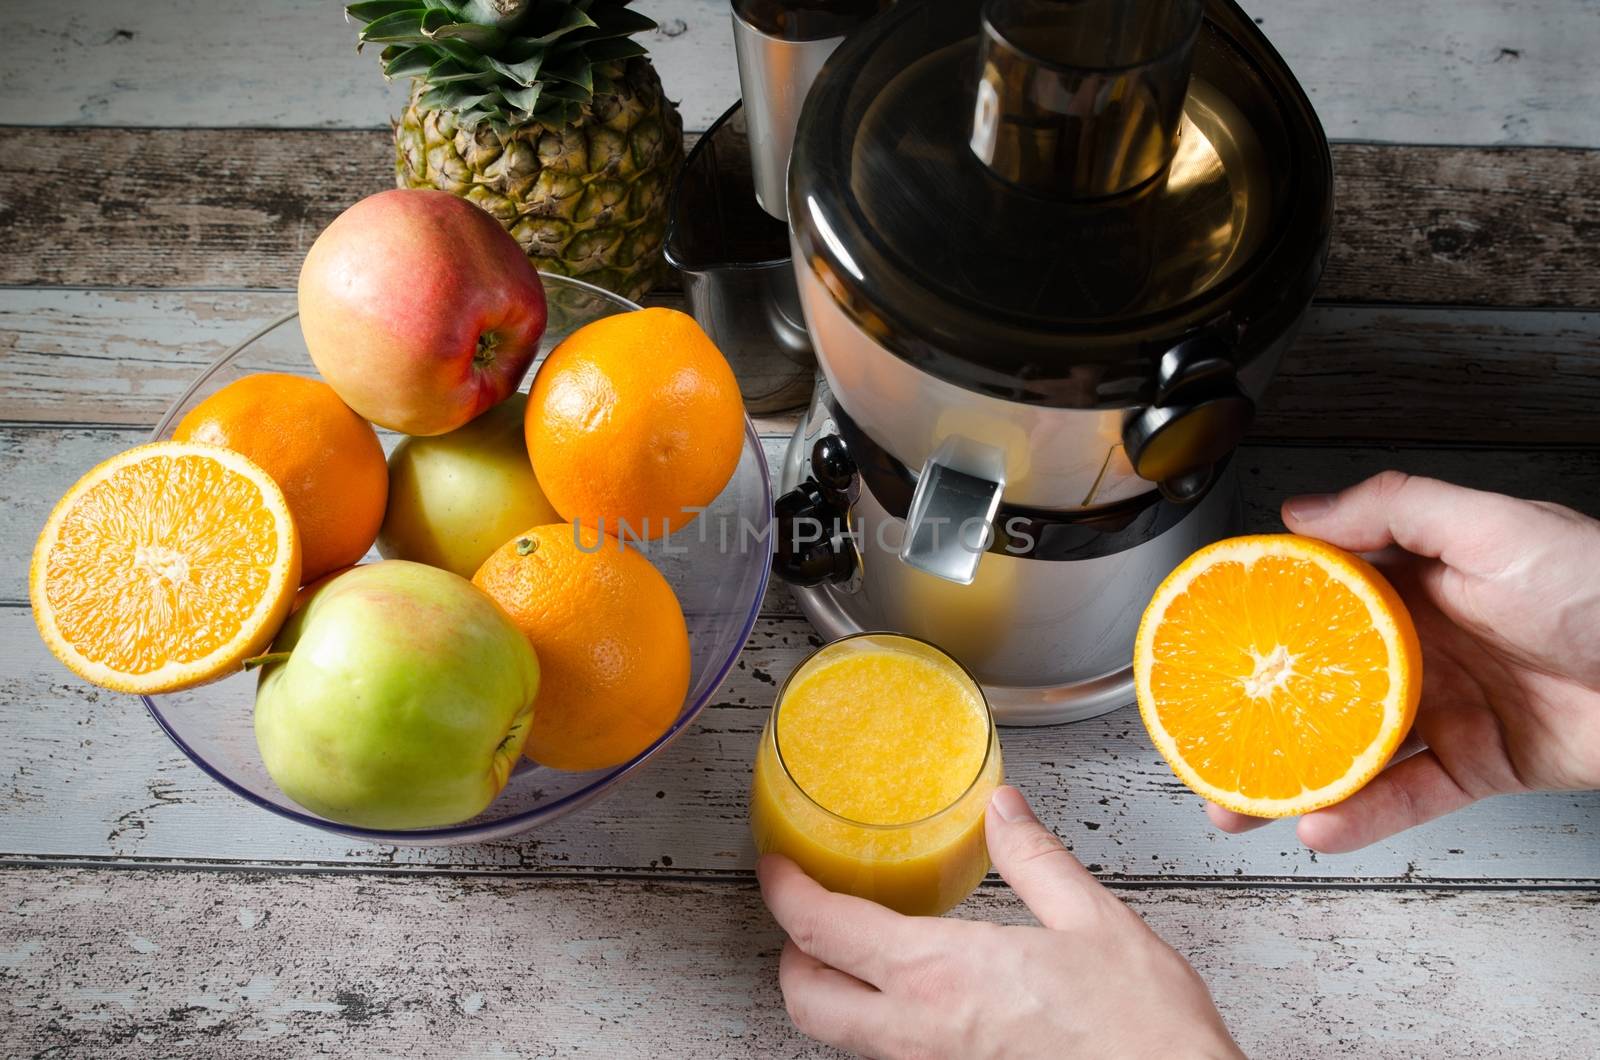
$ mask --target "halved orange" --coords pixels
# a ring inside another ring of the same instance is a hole
[[[1237,537],[1206,546],[1184,561],[1158,588],[1144,614],[1135,644],[1134,669],[1140,713],[1155,745],[1181,780],[1200,796],[1237,812],[1265,818],[1297,815],[1344,800],[1370,780],[1391,758],[1413,722],[1422,684],[1420,647],[1409,613],[1393,587],[1367,561],[1311,538],[1282,534]]]
[[[201,684],[238,670],[243,660],[266,649],[287,615],[300,577],[300,540],[283,493],[263,469],[240,454],[213,445],[162,442],[136,447],[97,465],[69,490],[49,516],[35,549],[30,570],[30,593],[35,621],[47,646],[70,669],[92,683],[133,694],[166,692]]]

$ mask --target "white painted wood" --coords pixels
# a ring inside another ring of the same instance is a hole
[[[753,863],[745,816],[752,755],[776,687],[817,641],[807,625],[795,616],[762,619],[718,698],[689,731],[644,771],[599,802],[521,839],[467,847],[427,849],[372,846],[315,831],[250,807],[205,776],[161,733],[137,699],[88,687],[59,666],[39,642],[26,609],[0,607],[0,795],[0,856],[133,859],[515,870],[533,873],[656,869],[670,874],[743,872]],[[1178,782],[1150,745],[1134,710],[1127,710],[1066,728],[1005,730],[1002,739],[1008,778],[1028,793],[1041,814],[1095,872],[1130,876],[1291,877],[1310,879],[1377,877],[1422,880],[1533,878],[1600,880],[1600,793],[1539,795],[1493,800],[1362,853],[1322,858],[1298,846],[1287,823],[1237,838],[1211,831],[1197,799]]]
[[[283,1057],[316,1054],[342,1058],[406,1056],[830,1056],[790,1028],[776,986],[775,965],[782,938],[749,884],[573,881],[12,869],[0,873],[0,1046],[10,1055]],[[1600,930],[1595,895],[1575,892],[1284,891],[1156,888],[1118,891],[1159,933],[1194,961],[1242,1048],[1260,1057],[1593,1057],[1600,1049],[1600,1000],[1593,977]],[[1016,924],[1031,919],[1007,888],[987,887],[959,910],[966,917]]]
[[[381,82],[375,56],[354,54],[354,32],[330,0],[189,0],[113,5],[94,0],[62,0],[54,4],[10,5],[0,48],[0,123],[175,126],[379,127],[385,124],[402,92]],[[1593,73],[1593,48],[1600,35],[1600,8],[1588,0],[1250,0],[1245,4],[1304,83],[1332,137],[1394,142],[1600,145],[1600,80]],[[640,0],[639,7],[662,25],[646,38],[670,95],[681,100],[687,129],[702,130],[739,94],[725,0]]]

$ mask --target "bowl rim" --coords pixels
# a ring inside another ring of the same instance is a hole
[[[280,805],[255,793],[212,765],[177,732],[150,695],[138,696],[161,730],[186,757],[212,779],[243,800],[280,817],[321,831],[374,842],[421,846],[444,846],[471,839],[488,840],[513,837],[587,804],[606,793],[664,749],[695,721],[714,697],[739,659],[756,623],[771,575],[772,549],[761,552],[759,587],[741,624],[737,648],[716,666],[712,678],[701,695],[654,741],[628,761],[610,769],[578,789],[528,810],[487,821],[470,822],[425,829],[384,830],[340,824],[302,810]],[[250,345],[298,317],[298,310],[278,316],[217,357],[172,403],[151,432],[150,441],[157,441],[170,429],[187,402]],[[771,474],[760,437],[746,411],[744,415],[744,447],[755,454],[765,510],[770,514],[773,504]],[[586,281],[540,272],[541,281],[547,286],[575,287],[626,307],[624,313],[643,309],[637,303]]]

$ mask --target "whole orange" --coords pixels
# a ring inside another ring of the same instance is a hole
[[[242,454],[261,466],[283,490],[302,540],[302,584],[310,582],[335,569],[357,563],[372,545],[384,516],[388,487],[388,472],[382,447],[372,426],[348,407],[328,384],[321,381],[288,374],[266,373],[247,376],[224,387],[188,412],[175,430],[174,439],[222,446]]]
[[[708,505],[726,486],[741,456],[745,421],[737,380],[721,353],[691,317],[672,309],[653,308],[606,317],[573,333],[550,354],[535,376],[525,417],[527,446],[540,486],[562,519],[596,527],[616,536],[661,537],[691,521],[696,513],[688,509]]]
[[[672,587],[645,557],[616,539],[587,528],[556,524],[529,529],[494,552],[473,577],[473,583],[501,605],[532,643],[540,663],[541,683],[525,753],[530,759],[553,768],[578,771],[611,767],[630,760],[664,733],[678,716],[690,682],[690,651],[685,621]]]

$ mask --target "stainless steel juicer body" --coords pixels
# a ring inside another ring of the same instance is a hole
[[[1239,494],[1229,467],[1199,502],[1184,506],[1147,506],[1122,528],[1079,535],[1077,556],[1043,559],[1010,554],[1002,544],[979,553],[973,581],[963,584],[925,572],[899,558],[906,540],[905,497],[880,499],[869,479],[858,474],[850,498],[835,509],[823,503],[787,525],[839,577],[807,579],[791,588],[807,618],[827,640],[874,628],[905,632],[937,643],[979,676],[1000,725],[1045,725],[1085,720],[1133,702],[1130,649],[1146,601],[1162,578],[1195,549],[1238,530]],[[795,431],[780,473],[780,489],[789,500],[819,473],[812,452],[840,436],[842,413],[823,382],[809,413]],[[1012,529],[1031,534],[1040,528],[1012,525]]]
[[[1191,551],[1238,528],[1238,505],[1229,459],[1305,309],[1325,261],[1331,218],[1331,164],[1320,124],[1286,67],[1231,0],[1169,0],[904,0],[840,45],[812,88],[797,130],[789,180],[789,214],[797,287],[822,377],[811,413],[790,447],[778,509],[778,571],[792,581],[805,612],[826,636],[874,627],[908,631],[946,647],[981,678],[1003,724],[1073,721],[1131,701],[1131,643],[1152,589]]]
[[[732,18],[733,36],[748,129],[756,200],[764,210],[780,221],[787,219],[786,177],[792,142],[799,115],[810,86],[830,54],[860,22],[886,5],[878,0],[734,0]]]

